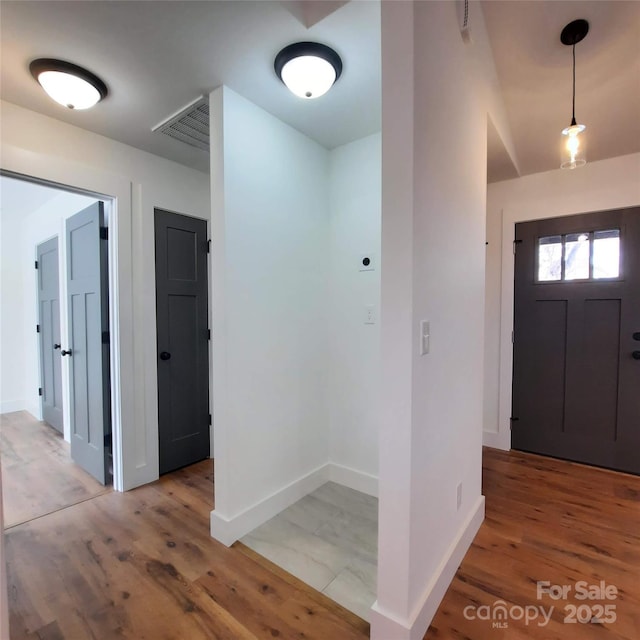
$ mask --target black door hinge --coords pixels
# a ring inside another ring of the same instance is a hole
[[[211,425],[212,425],[212,416],[210,413],[208,416],[208,424]]]
[[[108,228],[106,227],[100,227],[100,239],[107,240],[108,240]]]
[[[36,260],[34,264],[35,269],[38,269],[39,268],[39,264],[37,260]]]
[[[41,396],[43,395],[43,390],[40,386],[38,390],[38,395]]]
[[[112,447],[112,435],[113,434],[109,433],[108,434],[104,434],[104,446],[110,448]]]
[[[211,340],[211,330],[209,329],[207,329],[207,340]]]
[[[517,245],[522,243],[524,241],[521,239],[517,239],[513,241],[513,252],[515,256],[516,251],[516,247]]]
[[[211,248],[211,239],[207,240],[206,250],[209,255]]]
[[[109,331],[103,331],[102,334],[102,339],[101,337],[102,344],[109,344],[110,340],[110,335]]]
[[[36,332],[39,333],[40,333],[40,326],[38,323],[36,326]]]

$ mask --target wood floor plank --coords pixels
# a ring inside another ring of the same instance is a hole
[[[0,414],[0,454],[2,458],[4,519],[5,529],[110,491],[112,487],[105,487],[74,463],[71,458],[69,445],[57,431],[46,423],[37,420],[26,411]]]
[[[363,640],[368,637],[368,624],[240,544],[228,549],[209,537],[209,516],[213,503],[213,463],[206,460],[125,494],[110,492],[6,530],[12,640],[118,640],[264,640],[268,639]],[[424,640],[639,640],[640,628],[640,478],[526,454],[484,450],[484,491],[486,498],[486,518],[443,601]],[[564,605],[581,603],[573,597],[561,602],[536,599],[536,581],[573,585],[581,579],[593,584],[603,580],[621,590],[615,601],[617,620],[609,624],[565,624]],[[468,619],[465,608],[492,605],[500,599],[508,606],[554,605],[554,611],[545,627],[509,619],[507,628],[494,628],[488,620]],[[24,454],[15,442],[10,455],[15,460]]]
[[[331,610],[347,622],[357,630],[368,635],[370,628],[369,623],[320,592],[310,588],[297,577],[289,573],[252,549],[241,542],[236,542],[233,546],[240,551],[255,561],[299,590],[304,591],[309,597],[323,606]]]
[[[338,616],[335,607],[322,605],[308,593],[313,590],[301,590],[236,549],[229,549],[209,537],[209,515],[214,500],[210,484],[211,462],[201,463],[142,488],[122,494],[112,492],[7,530],[8,577],[12,593],[10,605],[12,640],[31,639],[47,633],[69,638],[176,640],[258,640],[275,637],[290,638],[362,640],[369,636]],[[226,579],[211,578],[209,571]]]
[[[460,639],[479,640],[499,638],[506,640],[596,640],[600,639],[637,640],[640,634],[640,478],[634,476],[519,452],[504,452],[486,448],[483,455],[483,492],[486,497],[486,518],[444,598],[425,639]],[[621,590],[615,602],[616,620],[610,624],[565,624],[565,605],[595,604],[599,601],[576,600],[574,589],[578,580],[598,585],[601,579]],[[465,607],[493,606],[500,599],[509,607],[554,606],[554,612],[546,626],[510,619],[506,628],[494,628],[492,620],[467,619],[474,614]],[[573,587],[566,600],[554,601],[545,596],[538,601],[536,584],[538,580]]]

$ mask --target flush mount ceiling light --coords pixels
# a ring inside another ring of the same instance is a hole
[[[340,56],[331,48],[323,44],[311,42],[299,42],[288,46],[281,50],[275,58],[274,67],[277,75],[289,89],[295,95],[305,99],[313,99],[321,96],[326,93],[340,76],[342,71],[342,62]]]
[[[87,70],[74,64],[56,59],[40,58],[31,62],[29,68],[33,76],[52,99],[67,108],[79,110],[88,109],[107,96],[108,92],[106,84],[99,78]]]
[[[562,31],[560,39],[563,45],[572,46],[573,58],[573,67],[572,118],[570,126],[562,130],[562,156],[561,169],[572,169],[586,165],[586,141],[584,133],[586,125],[576,123],[575,114],[575,45],[585,38],[589,30],[589,23],[583,19],[578,19],[567,24]]]

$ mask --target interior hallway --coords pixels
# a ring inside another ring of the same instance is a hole
[[[8,528],[108,492],[112,490],[110,486],[105,487],[72,461],[70,454],[70,446],[58,431],[46,423],[38,420],[25,410],[0,415],[0,451],[3,480],[2,484],[4,511],[4,527]]]
[[[228,639],[307,638],[311,640],[363,640],[368,637],[368,624],[238,542],[230,550],[209,537],[209,515],[213,501],[211,460],[165,476],[156,482],[124,494],[111,492],[8,530],[7,541],[12,640],[97,638],[101,640],[154,638]],[[588,640],[598,638],[637,640],[640,634],[640,478],[527,454],[484,450],[484,491],[487,501],[487,517],[445,597],[426,639],[512,640]],[[464,610],[469,605],[491,604],[500,599],[511,605],[552,604],[536,601],[536,580],[573,585],[580,579],[594,584],[602,580],[617,587],[616,620],[613,624],[563,624],[565,602],[559,602],[546,627],[510,620],[506,629],[492,628],[491,621],[465,619]]]

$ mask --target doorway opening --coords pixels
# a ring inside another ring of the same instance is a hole
[[[108,233],[92,223],[88,227],[75,215],[93,209],[96,223],[106,229],[115,210],[113,198],[9,172],[1,171],[2,209],[0,213],[0,240],[2,244],[2,269],[0,342],[2,369],[0,380],[0,434],[2,441],[2,456],[5,529],[111,490],[112,472],[119,478],[118,456],[112,456],[110,439],[112,406],[110,395],[113,347],[108,343],[110,319],[106,298],[111,287],[107,256],[114,248],[108,240]],[[87,465],[86,452],[77,448],[79,437],[84,436],[86,446],[104,454],[102,473]],[[78,290],[78,283],[92,273],[99,278],[98,290]],[[91,225],[96,226],[97,243],[92,244]],[[103,266],[96,265],[95,253],[103,255]],[[105,300],[100,301],[101,289]]]

